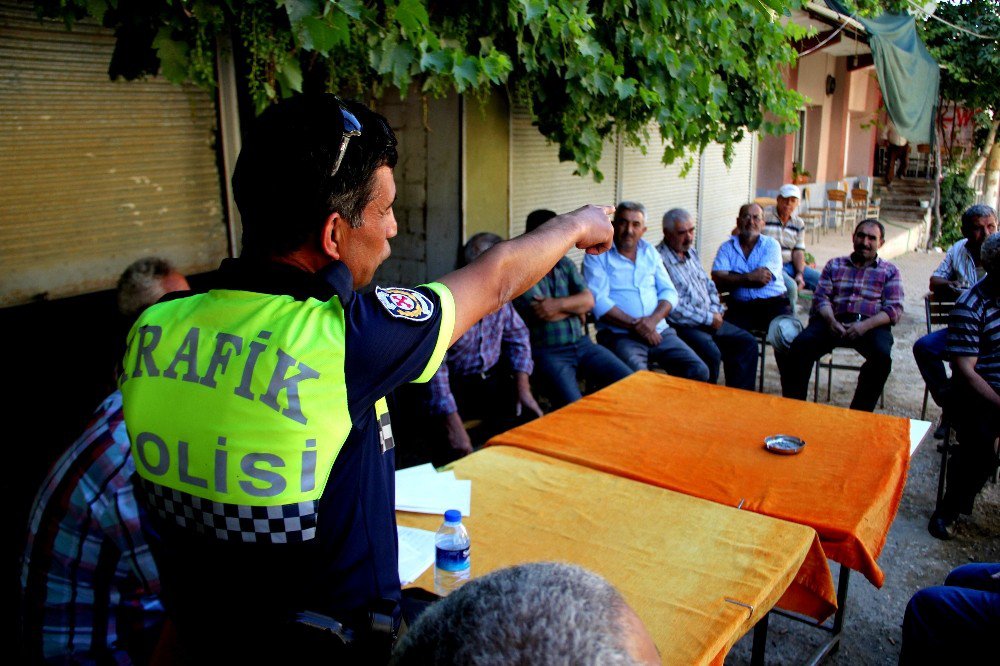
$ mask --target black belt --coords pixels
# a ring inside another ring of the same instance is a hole
[[[841,313],[835,315],[835,320],[842,324],[849,324],[859,322],[869,318],[867,315],[863,315],[859,313]]]

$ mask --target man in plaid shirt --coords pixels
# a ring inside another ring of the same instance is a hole
[[[545,277],[514,302],[515,306],[529,328],[532,353],[535,365],[534,377],[556,409],[581,398],[579,380],[583,379],[591,389],[600,389],[631,374],[632,370],[609,350],[592,342],[583,329],[582,318],[593,308],[594,298],[576,267],[568,257],[564,257]],[[526,232],[530,232],[557,214],[549,210],[536,210],[527,216]]]
[[[854,251],[851,255],[830,260],[824,268],[814,298],[809,325],[795,340],[780,366],[783,396],[805,400],[810,375],[815,361],[837,347],[852,347],[867,359],[861,368],[851,409],[873,411],[891,370],[892,326],[897,323],[903,311],[903,291],[899,270],[895,265],[878,257],[878,251],[884,243],[884,226],[874,218],[858,223],[853,236]]]

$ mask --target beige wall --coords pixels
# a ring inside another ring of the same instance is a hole
[[[785,183],[790,182],[791,176],[795,138],[794,133],[782,136],[764,136],[759,143],[757,156],[757,192],[776,190]],[[794,68],[784,76],[787,86],[791,89],[796,89],[798,80],[798,69]]]
[[[464,241],[476,233],[487,231],[495,233],[504,238],[508,237],[509,203],[509,104],[505,93],[493,92],[484,102],[472,97],[463,97],[464,143]]]

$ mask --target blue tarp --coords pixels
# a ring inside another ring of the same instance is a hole
[[[884,101],[888,112],[899,133],[913,144],[932,144],[940,75],[939,67],[918,35],[914,18],[907,14],[884,14],[874,18],[855,17],[866,29]],[[826,4],[832,9],[845,15],[850,14],[837,0],[826,0]]]

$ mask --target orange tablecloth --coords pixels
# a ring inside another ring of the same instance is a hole
[[[643,482],[732,506],[744,501],[744,509],[814,527],[828,557],[864,574],[875,585],[881,587],[885,576],[876,563],[897,510],[904,485],[909,457],[909,425],[906,419],[854,411],[689,381],[649,372],[640,372],[562,409],[494,438],[490,443],[517,446]],[[802,453],[792,456],[771,455],[763,446],[765,436],[780,433],[795,435],[807,441]]]
[[[836,601],[831,576],[814,530],[614,476],[538,454],[507,447],[493,447],[468,456],[452,465],[457,478],[473,479],[471,515],[464,519],[472,538],[472,575],[479,576],[498,568],[531,561],[567,561],[599,573],[616,586],[648,627],[667,664],[721,663],[731,646],[773,607],[787,589],[823,618],[834,610]],[[436,531],[442,517],[399,512],[396,517],[400,524]],[[415,584],[433,590],[433,573],[430,569]],[[753,611],[725,600],[729,598],[754,607]],[[815,572],[815,578],[802,578],[800,571]]]

